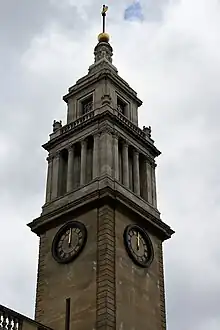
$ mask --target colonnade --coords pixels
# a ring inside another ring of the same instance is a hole
[[[124,140],[120,138],[116,135],[109,132],[105,132],[89,137],[90,144],[88,138],[70,146],[65,151],[67,156],[63,158],[62,151],[57,152],[55,155],[48,157],[48,167],[46,197],[46,203],[63,194],[70,192],[76,188],[85,185],[90,181],[100,176],[107,174],[117,181],[121,182],[125,187],[131,190],[137,195],[139,195],[151,204],[156,207],[156,190],[155,165],[144,155]],[[64,190],[60,191],[60,182],[65,184]],[[91,153],[89,158],[89,149]]]

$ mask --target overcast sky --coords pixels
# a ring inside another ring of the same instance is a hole
[[[220,221],[220,158],[219,154],[220,136],[220,2],[216,0],[151,0],[141,1],[145,19],[142,23],[123,21],[124,11],[129,4],[129,0],[109,0],[107,29],[111,36],[111,43],[114,49],[114,62],[120,74],[138,93],[144,104],[139,110],[140,126],[152,126],[152,136],[162,153],[157,162],[158,202],[162,217],[177,233],[164,245],[168,330],[220,330],[220,252],[219,247]],[[78,0],[0,0],[0,115],[0,194],[1,198],[0,219],[1,228],[0,233],[1,266],[0,277],[0,303],[32,317],[34,312],[35,289],[38,247],[38,239],[25,225],[39,215],[44,202],[46,169],[46,153],[41,147],[51,131],[53,119],[66,120],[66,108],[62,97],[78,78],[87,73],[88,66],[93,63],[93,49],[97,41],[97,35],[101,29],[100,9],[102,2],[98,0]]]

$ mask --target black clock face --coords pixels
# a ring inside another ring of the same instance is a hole
[[[136,264],[142,267],[148,267],[152,261],[153,259],[153,247],[151,241],[149,237],[144,229],[137,225],[130,225],[125,228],[124,235],[124,241],[126,249],[129,255]]]
[[[87,237],[87,233],[86,228],[83,224],[77,221],[70,221],[63,226],[57,233],[54,238],[52,246],[52,252],[53,256],[57,262],[62,263],[69,263],[77,257],[84,247],[86,242]]]

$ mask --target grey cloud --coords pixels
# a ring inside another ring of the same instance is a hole
[[[11,0],[7,1],[1,2],[0,18],[2,26],[0,34],[1,42],[3,42],[4,47],[8,47],[14,49],[19,48],[24,45],[27,44],[31,37],[37,32],[41,30],[44,26],[53,8],[49,3],[49,1],[44,1],[40,0],[36,2],[37,1],[32,1],[22,0],[18,2]]]
[[[170,0],[149,0],[145,1],[142,1],[141,4],[143,8],[144,16],[145,20],[149,22],[160,22],[164,20],[164,12],[166,8],[166,7],[170,2]]]

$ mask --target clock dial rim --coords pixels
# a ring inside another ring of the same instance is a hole
[[[127,226],[124,231],[124,244],[127,252],[129,256],[133,261],[135,264],[143,268],[145,268],[149,267],[153,260],[154,256],[154,252],[152,243],[150,238],[148,234],[145,229],[136,224],[131,224]],[[145,243],[146,243],[148,250],[149,256],[146,261],[142,261],[137,259],[136,254],[132,252],[130,243],[128,241],[129,232],[132,230],[134,230],[140,233],[143,238]]]
[[[53,257],[58,263],[62,264],[66,264],[72,261],[77,258],[84,248],[87,240],[87,230],[84,224],[78,221],[72,220],[64,224],[58,231],[54,237],[52,245],[52,253]],[[71,228],[79,228],[82,233],[82,241],[79,245],[78,243],[79,248],[78,249],[74,254],[69,256],[70,257],[62,258],[59,254],[57,249],[61,238],[63,234],[64,234]]]

